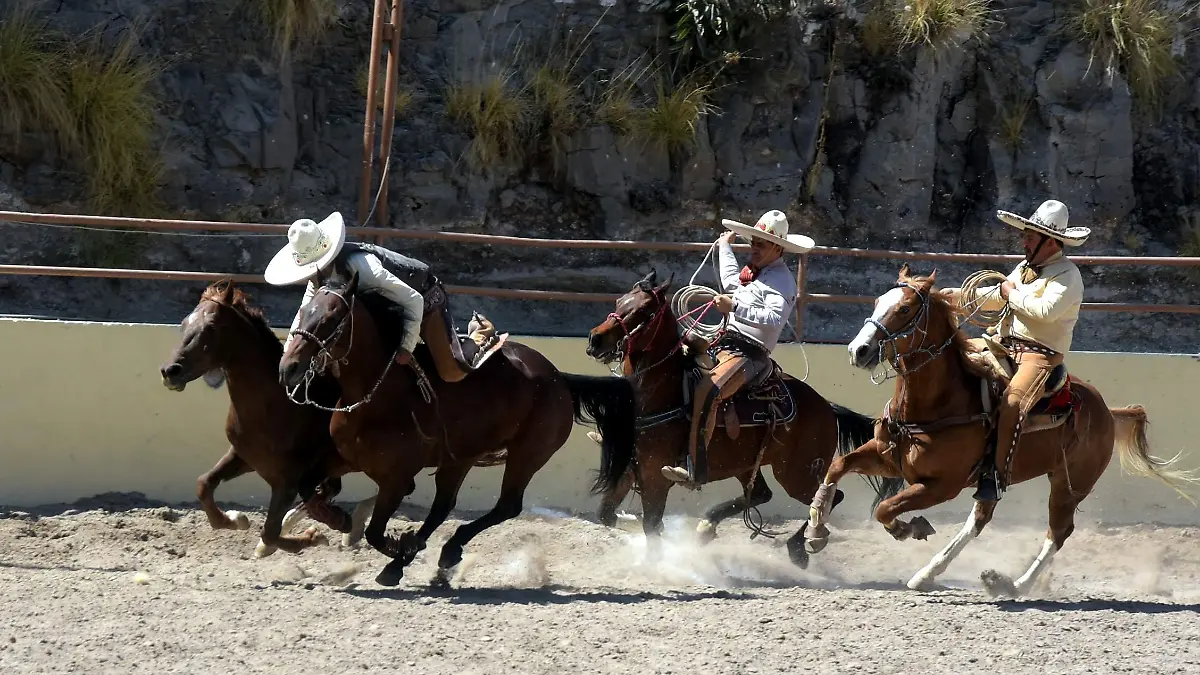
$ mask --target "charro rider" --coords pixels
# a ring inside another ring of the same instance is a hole
[[[264,274],[267,283],[278,286],[308,282],[300,307],[304,307],[314,295],[320,282],[319,276],[335,270],[346,277],[357,271],[361,288],[374,290],[400,307],[406,320],[405,328],[396,357],[397,364],[409,363],[419,338],[427,345],[441,379],[448,382],[461,380],[504,343],[505,334],[485,349],[476,349],[475,342],[459,340],[450,315],[446,293],[442,283],[423,262],[372,244],[347,242],[345,225],[341,213],[335,212],[319,223],[309,219],[298,219],[289,227],[287,244],[271,260]],[[298,310],[290,329],[285,348],[293,341],[301,316]],[[463,346],[470,352],[464,355]]]
[[[1064,246],[1081,246],[1090,235],[1090,228],[1068,226],[1068,209],[1061,201],[1047,200],[1028,219],[1003,210],[996,213],[1000,221],[1024,231],[1023,248],[1025,257],[1000,285],[980,288],[975,293],[976,301],[961,297],[961,289],[947,289],[947,293],[969,309],[1000,310],[1007,304],[1010,310],[997,326],[988,329],[989,334],[982,342],[978,339],[971,341],[976,348],[997,349],[1015,364],[1013,375],[998,405],[998,422],[993,432],[996,445],[994,464],[981,472],[975,498],[982,501],[998,501],[1009,480],[1009,458],[1018,441],[1020,424],[1031,408],[1044,394],[1047,381],[1054,368],[1063,363],[1070,348],[1083,296],[1083,281],[1077,266],[1064,255]]]
[[[813,239],[802,235],[788,235],[788,220],[782,211],[772,210],[762,215],[754,227],[728,220],[722,221],[728,230],[718,240],[720,277],[724,292],[713,299],[715,308],[728,316],[726,331],[712,346],[717,350],[715,367],[698,382],[694,393],[689,444],[688,469],[665,465],[661,471],[666,478],[694,488],[707,481],[707,447],[711,440],[716,424],[715,410],[719,403],[731,397],[742,387],[774,367],[771,357],[779,336],[795,304],[797,293],[796,279],[782,258],[785,251],[803,253],[814,247]],[[751,240],[750,264],[739,270],[731,245],[736,234],[742,234]],[[699,434],[703,423],[703,438]]]

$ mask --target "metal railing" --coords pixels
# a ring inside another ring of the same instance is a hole
[[[347,227],[348,235],[379,240],[388,238],[532,248],[698,252],[708,251],[712,243],[614,240],[543,239],[455,232],[439,232],[372,227]],[[807,275],[812,257],[820,256],[984,264],[999,263],[1014,264],[1023,258],[1018,255],[914,252],[817,246],[809,252],[801,255],[797,278],[799,298],[796,304],[795,333],[798,340],[803,336],[803,311],[809,303],[848,304],[872,303],[875,296],[807,293]],[[101,216],[0,211],[0,222],[168,232],[273,233],[285,237],[287,225],[209,221],[129,218]],[[21,265],[0,265],[0,274],[182,281],[214,281],[228,278],[238,283],[264,283],[262,275],[199,272]],[[447,285],[450,293],[509,299],[570,301],[603,303],[616,301],[617,294],[494,288]],[[1070,259],[1081,265],[1200,267],[1200,257],[1093,256],[1074,254]],[[1083,311],[1200,314],[1200,305],[1117,303],[1083,303]],[[734,249],[749,249],[745,244],[735,244]]]

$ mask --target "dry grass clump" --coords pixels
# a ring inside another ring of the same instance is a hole
[[[1172,52],[1174,39],[1178,29],[1180,17],[1166,9],[1164,5],[1156,0],[1080,0],[1068,22],[1068,27],[1075,37],[1088,44],[1093,62],[1098,60],[1109,74],[1122,69],[1135,97],[1143,104],[1153,107],[1160,105],[1165,83],[1179,73],[1178,65]]]
[[[306,47],[313,44],[337,18],[337,10],[334,0],[258,0],[257,9],[262,19],[273,33],[276,50],[281,61],[291,56],[295,47]]]
[[[394,96],[393,104],[396,118],[403,118],[410,109],[414,101],[414,95],[412,91],[397,86]],[[369,71],[365,65],[356,72],[355,83],[356,91],[365,99],[368,91]],[[384,76],[385,70],[380,67],[377,79],[375,97],[377,107],[382,110],[384,103],[385,88],[386,80]]]
[[[530,117],[530,106],[524,88],[520,88],[509,73],[494,73],[483,77],[479,83],[461,82],[449,88],[446,97],[446,112],[449,117],[467,127],[473,137],[467,154],[469,163],[476,169],[488,169],[506,161],[516,161],[523,156],[523,141]]]
[[[651,105],[639,111],[634,118],[634,134],[657,146],[672,152],[689,149],[694,141],[696,133],[696,126],[701,117],[714,109],[709,100],[712,90],[711,85],[686,80],[678,86],[669,89],[660,79],[656,87],[656,97]]]
[[[51,32],[30,5],[20,5],[0,18],[0,131],[19,140],[21,132],[34,129],[52,134],[64,155],[80,163],[84,169],[92,209],[102,213],[149,214],[157,209],[156,190],[161,169],[153,144],[156,102],[151,90],[161,68],[157,62],[136,56],[137,37],[131,29],[114,45],[105,44],[100,30],[90,39],[70,40]]]

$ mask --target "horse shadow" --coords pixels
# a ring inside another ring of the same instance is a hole
[[[1033,611],[1056,613],[1061,612],[1119,612],[1129,614],[1150,614],[1193,613],[1200,612],[1200,604],[1163,602],[1148,600],[1103,599],[1091,598],[1076,600],[1032,599],[1012,599],[1004,598],[980,601],[965,599],[942,599],[935,601],[943,604],[962,605],[990,605],[1000,611],[1014,613]]]
[[[491,588],[469,587],[441,590],[431,588],[369,589],[350,587],[337,591],[344,594],[367,599],[416,600],[427,598],[447,598],[451,604],[462,604],[483,606],[510,604],[551,606],[578,603],[607,603],[629,605],[652,601],[692,602],[712,599],[733,600],[750,600],[759,598],[755,594],[720,589],[712,591],[667,593],[644,591],[587,590],[565,585],[553,584],[537,588]]]

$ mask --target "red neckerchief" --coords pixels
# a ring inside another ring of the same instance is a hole
[[[761,269],[753,269],[750,265],[746,265],[741,271],[739,275],[739,281],[742,286],[744,286],[754,281],[761,272]]]

